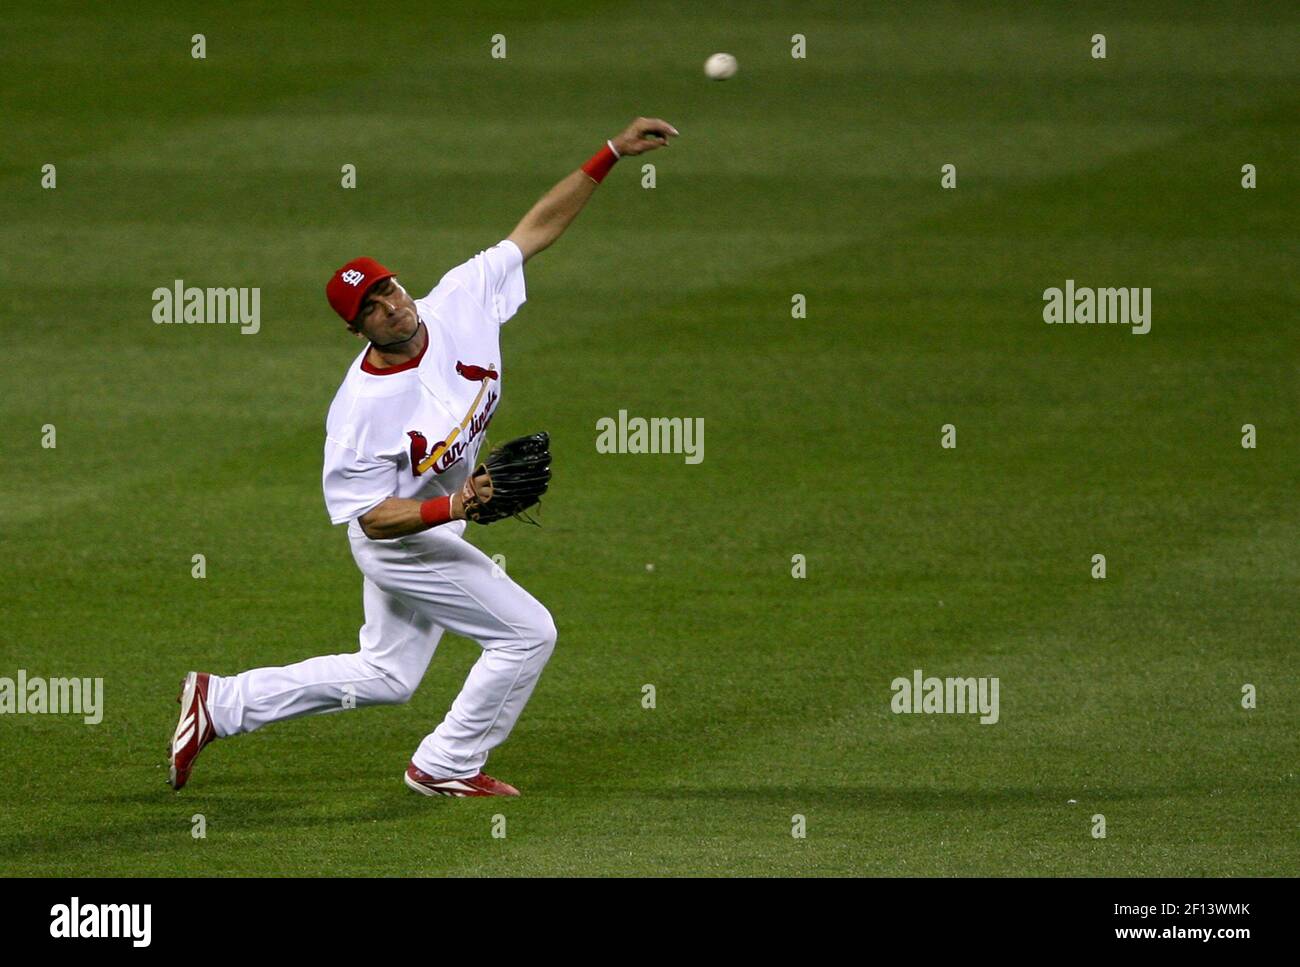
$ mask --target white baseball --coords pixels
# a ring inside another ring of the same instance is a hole
[[[737,72],[738,63],[735,57],[729,53],[719,52],[712,55],[707,59],[704,69],[707,76],[714,80],[724,80],[732,77]]]

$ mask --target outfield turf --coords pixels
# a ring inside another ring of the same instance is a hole
[[[0,873],[29,875],[492,874],[1250,875],[1300,872],[1297,457],[1297,26],[1294,5],[1080,4],[707,4],[426,5],[367,18],[351,4],[198,6],[169,2],[136,14],[55,3],[5,13],[0,171],[2,621],[0,675],[103,677],[106,713],[94,728],[74,716],[0,716]],[[448,636],[411,703],[283,723],[210,747],[181,795],[164,785],[177,681],[190,668],[225,673],[356,648],[361,578],[319,492],[324,413],[357,346],[327,309],[322,286],[337,264],[366,252],[397,268],[420,295],[448,268],[505,236],[536,198],[638,114],[668,118],[682,137],[652,156],[658,187],[642,189],[638,161],[622,161],[566,236],[527,266],[528,303],[502,333],[509,384],[491,438],[549,429],[557,468],[540,531],[508,521],[471,534],[554,613],[560,641],[528,709],[487,770],[524,790],[519,801],[427,801],[399,779],[414,746],[441,718],[480,649]],[[180,278],[188,285],[261,287],[261,329],[153,324],[151,290]],[[1152,328],[1044,325],[1042,290],[1065,284],[1151,287]],[[596,453],[596,420],[618,414],[704,418],[706,459]],[[925,675],[999,677],[1001,719],[890,713],[891,680]],[[700,65],[716,49],[739,56],[735,80],[706,82]],[[357,165],[357,189],[339,187],[342,164]],[[1092,34],[1107,35],[1107,59],[1089,56]],[[206,34],[207,59],[190,58],[192,34]],[[791,34],[806,34],[807,58],[791,58]],[[807,296],[807,319],[790,318],[793,294]],[[38,184],[45,163],[57,165],[57,189]],[[957,427],[957,449],[940,448],[943,424]],[[957,165],[957,188],[939,187],[945,163]],[[489,56],[494,33],[507,36],[507,58]],[[1258,188],[1240,187],[1245,163],[1257,166]]]

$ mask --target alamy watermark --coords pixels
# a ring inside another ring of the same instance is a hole
[[[51,920],[50,933],[51,938],[66,939],[96,938],[103,939],[131,939],[134,947],[148,947],[151,942],[151,904],[109,904],[81,903],[79,897],[73,896],[68,904],[55,904],[50,911]]]
[[[704,418],[659,418],[628,417],[627,410],[619,409],[617,418],[603,417],[596,421],[597,436],[596,448],[599,453],[655,454],[664,453],[684,454],[686,464],[700,464],[704,458]]]
[[[260,328],[260,288],[210,287],[206,289],[185,285],[182,279],[175,279],[172,287],[157,287],[152,294],[154,305],[151,316],[156,324],[238,324],[242,334],[256,334]]]
[[[1076,287],[1073,279],[1067,279],[1064,289],[1053,287],[1045,289],[1042,297],[1044,301],[1043,318],[1047,324],[1109,324],[1132,325],[1132,334],[1146,334],[1151,328],[1151,288]]]
[[[936,677],[925,678],[921,669],[915,669],[911,679],[900,677],[893,680],[890,687],[894,694],[890,705],[895,714],[911,713],[940,714],[980,714],[980,724],[996,724],[999,719],[999,679],[995,677],[940,678]]]
[[[0,714],[67,714],[82,715],[85,724],[97,726],[103,719],[103,678],[58,678],[28,677],[25,669],[18,669],[17,678],[0,677]]]

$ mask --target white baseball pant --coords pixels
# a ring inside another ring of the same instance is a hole
[[[223,737],[251,731],[274,721],[368,705],[407,702],[420,682],[445,629],[477,641],[484,649],[442,723],[424,739],[411,759],[417,767],[433,776],[467,778],[480,772],[490,750],[505,740],[525,707],[558,636],[549,611],[462,536],[454,523],[395,540],[372,541],[354,523],[348,527],[353,557],[362,572],[365,618],[358,652],[317,657],[286,666],[255,669],[230,677],[210,676],[208,706],[216,734]]]

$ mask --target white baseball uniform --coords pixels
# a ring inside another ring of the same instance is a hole
[[[371,704],[406,702],[415,691],[445,629],[476,640],[484,649],[442,723],[422,741],[412,760],[419,769],[438,777],[468,778],[480,772],[490,750],[508,737],[554,647],[557,632],[548,610],[463,537],[466,521],[455,521],[405,537],[376,541],[365,536],[357,519],[389,496],[422,499],[455,493],[465,483],[501,396],[499,329],[525,301],[522,252],[507,239],[447,273],[429,294],[415,303],[428,338],[422,355],[396,367],[376,371],[365,361],[369,346],[352,362],[327,417],[323,480],[326,507],[334,524],[347,523],[353,557],[362,572],[365,616],[358,652],[312,658],[289,666],[257,669],[231,677],[210,676],[208,706],[218,737],[247,732],[277,720]]]

